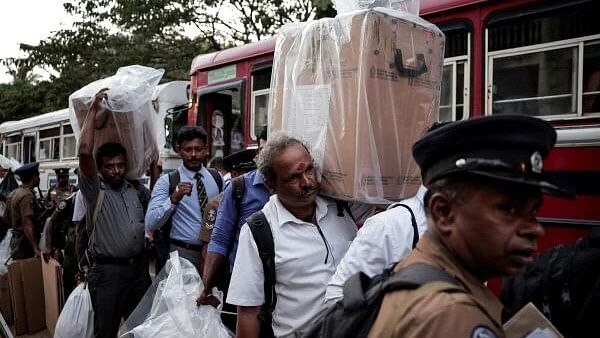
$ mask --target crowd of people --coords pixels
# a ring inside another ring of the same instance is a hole
[[[223,321],[239,337],[301,337],[327,309],[344,297],[344,283],[359,271],[371,278],[390,268],[398,272],[419,263],[443,272],[456,287],[449,291],[433,291],[422,296],[417,290],[399,290],[386,294],[369,337],[504,337],[501,318],[502,304],[484,283],[488,278],[518,274],[531,262],[537,239],[545,233],[535,216],[543,193],[562,193],[561,189],[541,179],[542,161],[557,140],[553,126],[539,119],[522,116],[501,115],[432,126],[413,147],[413,155],[421,171],[423,184],[415,196],[389,206],[384,212],[372,206],[335,200],[319,194],[318,170],[306,144],[281,132],[267,136],[266,126],[258,139],[258,150],[244,150],[212,162],[219,170],[206,166],[210,146],[203,127],[183,127],[177,132],[175,149],[183,161],[177,170],[160,177],[150,191],[138,182],[126,179],[126,149],[118,143],[105,143],[94,152],[94,119],[98,103],[107,94],[100,92],[90,110],[79,139],[78,194],[68,183],[68,170],[57,170],[58,184],[47,196],[56,211],[48,218],[58,225],[50,247],[62,248],[65,274],[80,280],[87,278],[94,311],[94,336],[115,338],[121,323],[132,312],[151,283],[149,257],[156,259],[155,272],[163,268],[171,250],[196,266],[204,284],[196,304],[215,306],[220,302],[210,293],[214,286],[226,293]],[[13,228],[13,260],[48,254],[40,250],[33,189],[39,182],[38,165],[32,162],[15,171],[23,184],[8,197],[6,218]],[[415,304],[410,311],[398,311],[409,300]],[[59,213],[69,207],[72,218]]]

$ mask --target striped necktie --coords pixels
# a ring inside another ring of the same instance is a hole
[[[203,182],[202,181],[202,174],[198,173],[196,173],[195,177],[199,203],[200,209],[200,217],[203,217],[203,212],[206,205],[208,201],[207,200],[207,195],[205,186]]]

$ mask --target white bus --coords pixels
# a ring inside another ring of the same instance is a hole
[[[10,121],[0,124],[0,153],[6,157],[17,161],[23,164],[36,161],[40,163],[40,190],[47,191],[57,180],[53,169],[66,167],[70,169],[70,180],[74,185],[78,180],[73,171],[78,166],[77,151],[78,143],[69,120],[69,109],[63,109],[16,121]],[[155,110],[157,120],[155,134],[158,140],[161,161],[165,172],[175,169],[179,166],[179,158],[172,148],[171,131],[178,115],[183,110],[187,111],[187,101],[186,90],[188,81],[173,81],[158,86],[153,96],[153,106]],[[147,183],[147,177],[142,177],[143,183]]]

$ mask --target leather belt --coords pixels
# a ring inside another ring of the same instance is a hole
[[[172,244],[176,246],[181,247],[186,249],[200,252],[202,248],[202,246],[197,244],[192,244],[181,241],[175,239],[171,239],[170,242]]]

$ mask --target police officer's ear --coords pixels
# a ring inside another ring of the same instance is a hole
[[[444,194],[440,192],[434,192],[429,199],[428,208],[433,225],[440,235],[444,236],[449,236],[453,229],[453,225],[455,220],[455,209],[456,205]]]

